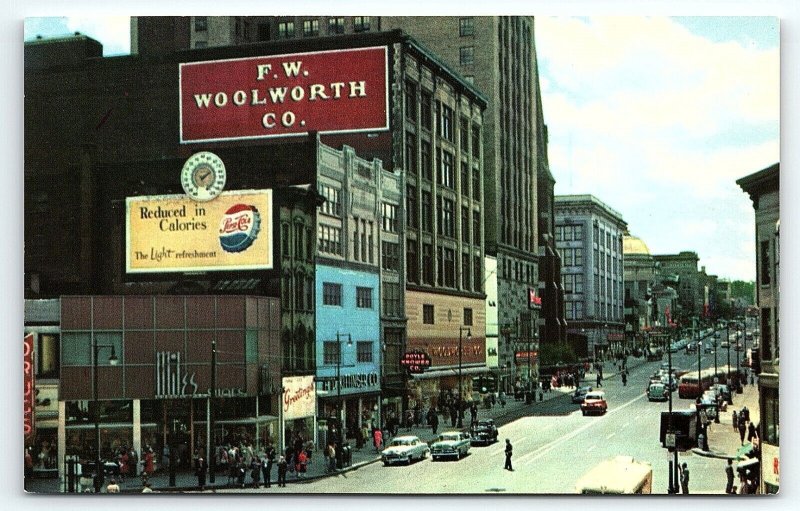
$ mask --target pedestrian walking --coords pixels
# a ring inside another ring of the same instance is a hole
[[[261,461],[257,455],[252,458],[250,467],[251,477],[253,488],[259,488],[260,484],[261,468]]]
[[[206,479],[208,467],[207,463],[201,456],[197,462],[196,474],[198,482],[198,486],[201,491],[205,489]]]
[[[261,464],[265,466],[262,468],[263,474],[264,483],[266,488],[270,488],[271,484],[271,473],[272,467],[275,461],[276,453],[274,446],[270,443],[269,443],[266,450],[265,461]]]
[[[439,422],[438,414],[434,411],[432,415],[431,420],[432,433],[435,434],[437,433]]]
[[[680,483],[682,490],[682,494],[689,494],[689,470],[686,462],[684,462],[681,467],[680,474]]]
[[[736,411],[734,410],[731,415],[732,421],[732,426],[734,430],[734,431],[738,431],[738,415]]]
[[[277,464],[278,478],[278,487],[286,487],[286,476],[288,465],[285,456],[280,456]]]
[[[727,460],[727,464],[725,468],[726,478],[727,478],[726,491],[725,489],[726,494],[730,494],[735,493],[734,486],[734,469],[732,464],[732,460],[730,458]]]
[[[326,469],[327,472],[331,473],[336,471],[336,461],[335,456],[336,454],[334,444],[331,442],[329,442],[325,450],[326,464],[327,462]]]
[[[504,469],[506,470],[513,471],[511,459],[513,454],[513,447],[510,441],[510,439],[506,439],[505,452],[505,462]]]
[[[120,487],[117,483],[115,479],[111,479],[109,484],[107,485],[106,490],[107,493],[120,493]]]
[[[602,387],[602,378],[600,374],[598,372],[596,379],[596,386],[598,387]]]
[[[741,445],[743,445],[745,437],[746,431],[746,429],[745,422],[740,418],[738,426],[738,429],[740,437]]]
[[[624,387],[625,386],[627,385],[627,372],[623,370],[621,374],[621,379]]]
[[[376,427],[373,432],[373,441],[376,451],[376,452],[380,452],[382,448],[383,442],[383,434],[380,428]]]
[[[506,396],[505,392],[501,391],[499,394],[499,400],[502,408],[504,408],[506,404]]]
[[[748,432],[747,436],[748,442],[752,442],[753,439],[758,437],[758,436],[755,425],[751,422],[750,422],[748,426]]]

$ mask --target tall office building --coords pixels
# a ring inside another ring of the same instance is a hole
[[[660,264],[661,269],[664,274],[678,275],[678,283],[679,307],[677,311],[673,311],[673,317],[684,327],[691,326],[691,318],[701,316],[703,300],[701,292],[700,275],[698,271],[698,264],[699,258],[696,252],[690,251],[683,251],[677,254],[670,254],[654,255],[655,260]]]
[[[539,286],[538,265],[539,246],[537,228],[537,176],[541,167],[546,167],[546,139],[540,101],[538,73],[534,36],[534,18],[527,16],[427,17],[381,17],[380,29],[399,28],[410,34],[481,91],[489,102],[484,115],[483,136],[486,254],[496,257],[498,285],[499,367],[508,369],[513,362],[514,351],[524,351],[537,332],[538,310],[531,300],[531,292],[536,293]]]

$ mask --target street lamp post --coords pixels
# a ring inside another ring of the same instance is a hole
[[[735,352],[736,350],[737,374],[737,388],[736,393],[743,393],[741,378],[740,355],[741,347],[738,338],[738,334],[742,331],[737,330],[737,338]]]
[[[463,344],[462,346],[463,331],[466,331],[466,338],[469,343],[471,340],[471,329],[468,327],[459,326],[459,369],[458,373],[459,383],[459,400],[458,398],[459,406],[457,428],[463,428],[463,404],[462,381]]]
[[[112,344],[98,344],[93,335],[93,373],[92,390],[94,413],[94,424],[96,444],[95,476],[94,481],[95,493],[100,493],[104,471],[100,452],[101,448],[100,429],[100,415],[98,393],[98,371],[99,365],[98,358],[100,349],[105,348],[111,348],[111,354],[109,358],[109,364],[113,366],[118,363],[118,359],[115,353],[115,346]]]

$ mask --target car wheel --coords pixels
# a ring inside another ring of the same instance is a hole
[[[384,460],[383,464],[385,467],[389,465],[389,463],[385,461]]]
[[[582,410],[582,415],[585,416],[586,416],[587,413],[586,410]]]

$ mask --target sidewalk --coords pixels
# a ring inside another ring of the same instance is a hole
[[[757,380],[755,385],[744,385],[742,394],[733,394],[733,405],[729,405],[726,411],[720,414],[720,423],[711,423],[708,428],[709,442],[709,451],[698,448],[691,449],[694,453],[702,456],[736,460],[738,451],[742,445],[739,432],[732,428],[732,413],[735,409],[737,413],[745,406],[749,409],[750,419],[756,425],[760,424],[760,416]],[[748,444],[746,435],[744,444]]]

